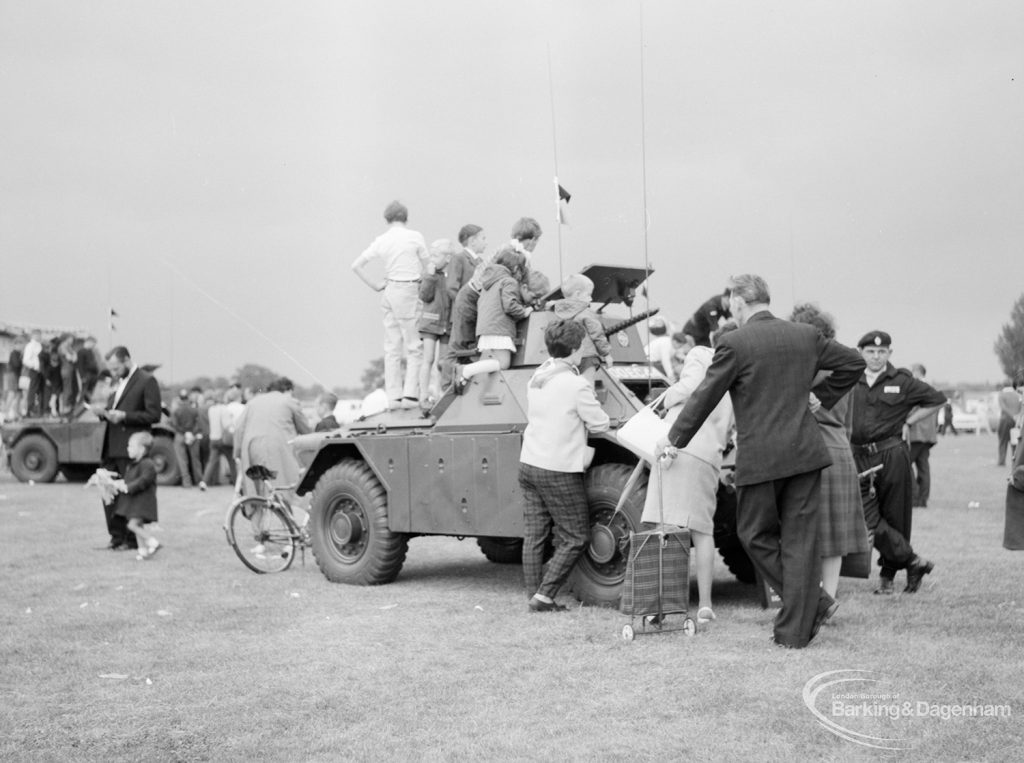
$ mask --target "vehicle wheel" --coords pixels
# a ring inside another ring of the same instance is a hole
[[[248,497],[238,501],[230,513],[228,524],[228,534],[229,540],[237,555],[248,568],[259,574],[285,571],[290,566],[295,556],[296,547],[291,525],[282,511],[261,497]]]
[[[95,472],[97,468],[93,465],[88,465],[75,464],[71,465],[64,465],[59,468],[61,472],[69,482],[86,482]]]
[[[482,537],[477,539],[478,546],[489,561],[499,564],[522,564],[522,556],[523,540],[519,538]]]
[[[154,463],[157,473],[157,484],[161,486],[168,486],[177,485],[180,481],[180,468],[174,451],[173,444],[168,437],[155,436],[153,442],[149,457]]]
[[[625,624],[622,628],[621,634],[623,639],[627,641],[633,641],[635,638],[635,632],[633,626],[629,624]]]
[[[51,482],[55,479],[58,469],[58,461],[56,447],[47,437],[38,433],[30,433],[19,439],[11,451],[10,464],[12,472],[20,481]]]
[[[714,540],[719,553],[730,572],[741,582],[751,584],[756,582],[754,566],[739,539],[736,524],[737,498],[735,491],[720,486],[717,495],[716,509],[714,519]]]
[[[383,487],[366,463],[353,459],[344,459],[321,476],[312,492],[309,523],[313,554],[323,574],[331,581],[362,585],[374,585],[392,582],[400,572],[407,552],[408,535],[388,530],[387,496]]]
[[[615,515],[615,508],[625,485],[633,470],[633,466],[606,462],[589,470],[586,479],[586,488],[590,514],[591,540],[569,578],[570,589],[582,603],[617,607],[620,598],[627,560],[629,533],[639,531],[646,492],[646,475],[642,477],[621,511]]]

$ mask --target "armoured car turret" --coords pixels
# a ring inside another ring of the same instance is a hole
[[[526,388],[535,368],[547,359],[543,330],[554,317],[550,311],[536,311],[518,325],[517,349],[509,369],[474,374],[449,392],[428,412],[400,409],[367,416],[332,432],[303,435],[295,440],[295,452],[304,470],[298,494],[311,493],[310,524],[314,556],[322,572],[332,581],[356,584],[383,584],[395,580],[403,565],[410,536],[443,535],[476,538],[485,556],[498,563],[520,562],[522,539],[522,504],[517,478],[522,435],[526,425]],[[647,483],[645,471],[626,489],[638,457],[618,442],[614,431],[643,405],[643,399],[666,388],[666,379],[648,364],[636,324],[648,315],[630,316],[625,311],[649,272],[635,268],[593,265],[583,271],[595,283],[594,302],[610,340],[614,365],[596,370],[595,391],[612,421],[612,430],[589,438],[596,455],[585,477],[592,529],[591,542],[569,580],[572,592],[585,603],[612,604],[618,602],[625,569],[625,548],[630,530],[639,530]],[[604,309],[616,304],[617,317]]]

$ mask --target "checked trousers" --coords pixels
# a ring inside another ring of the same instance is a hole
[[[568,473],[552,471],[526,464],[520,464],[519,483],[524,499],[524,541],[522,558],[526,592],[528,596],[539,593],[553,599],[572,571],[583,551],[589,538],[589,515],[583,472]],[[545,550],[553,534],[556,541],[554,553],[545,569],[544,562]]]

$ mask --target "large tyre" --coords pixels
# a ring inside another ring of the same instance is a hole
[[[39,433],[30,433],[19,439],[12,449],[10,460],[11,470],[18,479],[23,482],[52,482],[56,477],[58,470],[58,460],[56,448],[51,440]]]
[[[153,461],[157,472],[157,484],[161,486],[168,486],[177,485],[180,481],[180,469],[174,450],[172,441],[168,437],[160,436],[154,436],[152,447],[148,457]]]
[[[500,564],[522,564],[522,558],[523,538],[483,537],[476,539],[478,546],[489,561]]]
[[[719,553],[730,572],[741,582],[751,584],[756,582],[755,570],[751,561],[738,536],[736,521],[737,497],[735,490],[730,490],[720,485],[717,494],[717,502],[714,520],[714,540]]]
[[[608,463],[589,469],[586,479],[586,488],[590,514],[591,540],[569,578],[570,590],[585,604],[617,606],[621,595],[627,559],[629,532],[639,531],[646,493],[647,477],[643,476],[619,513],[614,513],[623,489],[633,470],[632,465]],[[601,533],[595,533],[594,528],[601,528]]]
[[[400,572],[407,552],[408,535],[388,530],[387,501],[386,492],[370,468],[364,462],[353,459],[345,459],[321,475],[312,493],[309,523],[313,554],[322,573],[331,581],[360,585],[374,585],[392,582]]]

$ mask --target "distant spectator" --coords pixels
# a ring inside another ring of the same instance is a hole
[[[58,346],[58,352],[60,363],[61,387],[61,394],[58,411],[62,415],[70,415],[78,398],[78,386],[76,368],[78,357],[77,348],[74,347],[74,337],[68,333],[60,339]]]
[[[340,428],[334,415],[334,411],[338,403],[338,396],[332,393],[326,392],[317,398],[316,411],[319,420],[314,431],[328,431]]]
[[[41,331],[33,330],[23,352],[23,373],[27,374],[29,380],[26,396],[26,409],[25,413],[26,417],[40,416],[45,413],[43,399],[45,383],[40,358],[43,348],[41,340]]]
[[[938,409],[910,426],[908,439],[910,446],[910,457],[914,472],[912,496],[912,507],[926,508],[930,493],[930,450],[936,444],[938,437]],[[911,368],[914,378],[924,382],[927,371],[922,364],[916,362]]]
[[[52,418],[60,415],[60,403],[63,387],[62,380],[60,340],[57,336],[45,345],[40,357],[40,361],[46,384],[44,396],[44,414],[48,413]]]
[[[939,427],[939,433],[945,436],[947,428],[954,435],[959,435],[954,423],[952,402],[948,397],[942,408],[942,415],[943,419],[942,423]]]
[[[25,345],[25,338],[20,336],[15,339],[11,352],[8,357],[7,367],[4,378],[4,384],[5,396],[3,408],[4,417],[9,421],[18,420],[21,414],[21,400],[22,396],[21,379],[23,367],[23,352]]]
[[[188,389],[181,389],[178,394],[178,400],[171,413],[170,424],[174,432],[174,448],[181,474],[181,487],[189,488],[202,480],[202,471],[199,454],[199,442],[196,437],[199,428],[198,409],[190,399]]]
[[[90,336],[85,338],[81,347],[77,349],[75,365],[80,385],[78,398],[80,402],[89,402],[100,371],[96,350],[96,339]]]
[[[682,328],[683,333],[689,337],[690,343],[696,346],[711,346],[711,336],[720,324],[731,317],[729,305],[729,293],[726,289],[722,294],[711,297],[700,306]]]
[[[670,385],[675,383],[677,377],[673,365],[673,346],[672,339],[668,332],[668,325],[664,319],[658,316],[649,319],[648,328],[651,338],[645,349],[648,359],[655,368],[666,376]]]
[[[1000,418],[997,429],[998,435],[997,466],[1006,466],[1006,454],[1010,443],[1011,431],[1017,424],[1022,412],[1022,404],[1020,392],[1009,383],[999,392],[998,397],[1000,412]]]
[[[226,391],[219,394],[215,392],[208,397],[211,402],[206,409],[206,417],[208,424],[208,434],[209,452],[200,485],[201,489],[220,484],[221,468],[221,460],[226,458],[229,464],[233,464],[233,442],[224,443],[224,414],[226,410]]]

